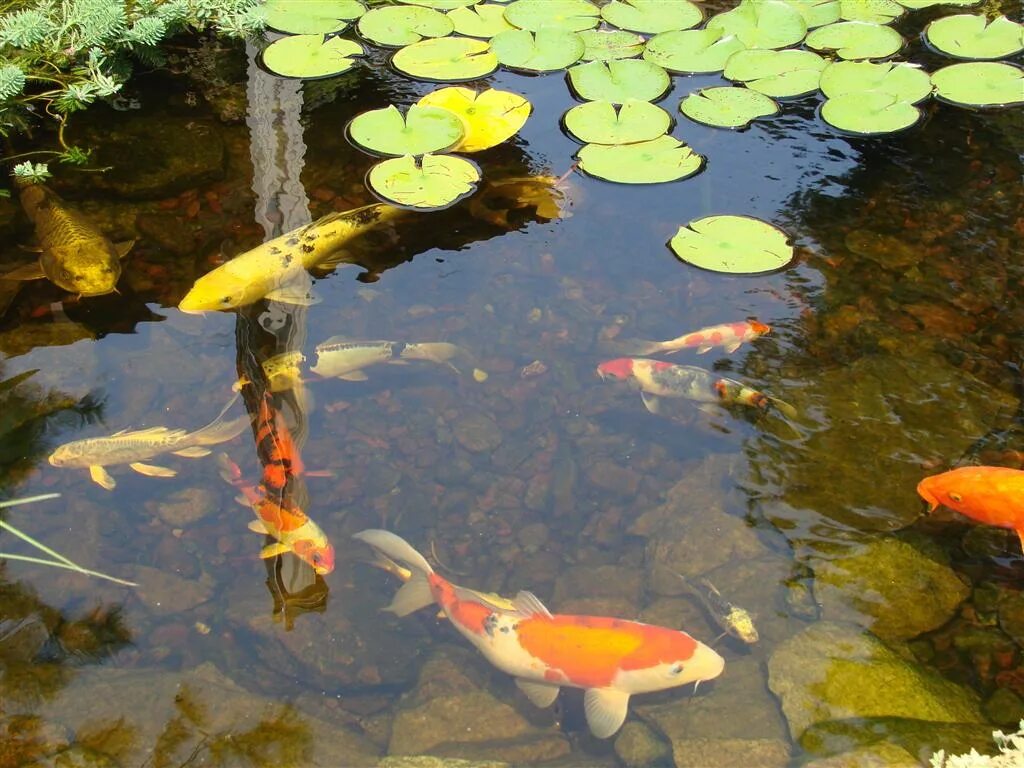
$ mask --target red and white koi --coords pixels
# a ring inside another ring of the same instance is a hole
[[[716,678],[724,669],[724,660],[717,652],[682,631],[609,617],[553,614],[530,592],[519,592],[510,611],[481,594],[453,584],[435,572],[425,558],[400,537],[387,531],[370,529],[353,536],[389,558],[406,564],[413,574],[386,609],[401,617],[435,602],[453,624],[494,666],[515,677],[515,682],[533,703],[544,708],[554,702],[562,685],[584,689],[585,713],[590,730],[599,738],[608,738],[617,732],[626,718],[629,698],[634,694],[659,691]]]
[[[631,340],[619,343],[622,350],[628,349],[630,354],[649,355],[661,353],[671,354],[683,349],[695,348],[698,354],[704,354],[716,347],[723,347],[727,353],[733,353],[745,342],[751,341],[770,332],[770,327],[755,320],[729,323],[703,328],[666,341]]]

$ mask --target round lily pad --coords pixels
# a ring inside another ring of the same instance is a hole
[[[596,27],[600,21],[600,9],[586,0],[517,0],[506,7],[505,18],[511,24],[521,29],[536,31],[542,28],[559,28],[571,31],[580,31]]]
[[[563,122],[568,132],[582,143],[614,145],[649,141],[665,134],[671,127],[671,117],[665,110],[648,102],[628,99],[619,109],[609,101],[591,101],[572,108],[564,115]]]
[[[913,65],[905,64],[840,61],[829,64],[821,74],[819,86],[825,96],[831,99],[845,94],[869,91],[886,93],[901,101],[916,103],[928,97],[932,90],[931,80],[927,72]]]
[[[406,155],[419,155],[451,149],[461,141],[465,132],[462,121],[453,113],[439,107],[412,105],[404,117],[395,105],[365,112],[352,119],[348,126],[348,135],[361,148],[383,155],[399,156]]]
[[[970,6],[978,4],[982,0],[898,0],[899,3],[905,7],[912,10],[918,10],[938,5],[961,6]]]
[[[901,100],[897,96],[880,91],[848,92],[826,100],[821,107],[821,117],[829,124],[846,132],[863,135],[874,135],[894,133],[911,127],[917,123],[921,116],[921,111],[910,102]]]
[[[436,10],[417,6],[384,6],[371,10],[361,17],[357,24],[357,30],[362,37],[375,44],[388,47],[398,47],[415,43],[426,38],[439,38],[450,34],[454,28],[452,21],[444,14]]]
[[[716,127],[735,128],[745,127],[756,118],[777,114],[780,109],[773,99],[761,93],[743,87],[709,87],[688,95],[680,104],[680,111],[689,118],[697,122]]]
[[[840,0],[840,15],[842,20],[851,21],[861,21],[882,24],[890,24],[904,14],[905,8],[894,0]]]
[[[491,88],[479,93],[471,89],[463,87],[447,87],[427,94],[419,100],[419,104],[445,109],[456,115],[464,124],[465,136],[452,150],[462,152],[476,152],[495,146],[513,136],[523,125],[531,113],[532,106],[528,100],[517,94]]]
[[[804,19],[808,29],[826,25],[839,21],[841,17],[841,9],[840,0],[783,0],[800,12]]]
[[[267,0],[263,7],[267,24],[271,28],[282,32],[296,34],[324,34],[344,31],[351,21],[366,13],[365,7],[356,0]]]
[[[620,30],[586,30],[576,34],[584,41],[585,49],[582,57],[584,61],[606,61],[638,57],[642,52],[646,40],[641,36],[631,32]]]
[[[384,201],[421,210],[440,209],[450,206],[472,193],[480,179],[480,171],[474,163],[456,156],[439,156],[427,154],[418,159],[411,156],[390,159],[374,165],[368,172],[366,181],[368,188]]]
[[[948,102],[963,106],[978,107],[1004,107],[1024,104],[1024,72],[1018,67],[1005,63],[981,62],[958,63],[942,68],[932,74],[931,78],[938,97]]]
[[[502,32],[515,28],[505,20],[504,15],[505,6],[494,3],[483,3],[472,7],[460,7],[446,14],[453,24],[456,33],[467,36],[488,39]]]
[[[543,28],[535,33],[527,30],[517,29],[505,31],[493,37],[490,44],[491,50],[501,64],[509,68],[531,72],[544,72],[564,69],[579,60],[584,53],[585,45],[582,39],[574,32],[558,28],[549,29]]]
[[[735,35],[747,48],[764,48],[777,49],[794,45],[802,40],[807,32],[807,25],[802,14],[789,4],[780,0],[743,0],[736,8],[711,18],[706,25],[707,29],[720,29],[727,35]]]
[[[678,258],[685,262],[701,268],[721,273],[750,275],[767,273],[781,269],[792,261],[794,252],[785,233],[768,223],[751,217],[731,215],[715,215],[692,221],[685,227],[681,227],[668,245]]]
[[[613,0],[601,8],[601,14],[605,21],[621,29],[651,34],[677,30],[689,29],[698,25],[703,20],[703,13],[697,5],[687,0]]]
[[[449,11],[475,5],[481,0],[400,0],[405,4],[425,7],[441,11]]]
[[[806,39],[806,44],[815,50],[824,51],[834,50],[841,58],[850,60],[883,58],[893,55],[903,46],[904,41],[898,32],[886,26],[869,22],[847,21],[821,27],[810,32]]]
[[[285,36],[273,42],[262,53],[262,62],[264,67],[272,73],[285,77],[309,79],[337,75],[350,69],[355,63],[352,57],[362,55],[364,50],[358,43],[338,37],[325,38],[322,34]]]
[[[747,47],[737,37],[725,34],[722,29],[702,29],[698,30],[672,31],[659,34],[648,40],[644,50],[643,58],[672,72],[685,73],[709,73],[723,70],[729,57]]]
[[[751,49],[737,52],[729,58],[723,74],[728,79],[744,83],[750,89],[775,98],[783,98],[803,95],[818,90],[820,74],[827,64],[822,57],[812,51]]]
[[[664,96],[669,89],[671,82],[667,72],[657,65],[641,60],[624,59],[605,62],[597,61],[574,66],[568,70],[569,83],[574,93],[582,100],[604,100],[619,104],[631,99],[646,101],[655,101]]]
[[[421,41],[405,47],[395,53],[390,62],[396,69],[412,77],[419,79],[453,82],[475,80],[492,73],[498,66],[497,57],[490,51],[487,42],[466,38],[435,38]]]
[[[696,174],[703,166],[704,158],[691,150],[688,146],[670,136],[662,136],[649,141],[613,146],[594,144],[587,144],[578,151],[579,168],[589,175],[611,181],[630,184],[643,184],[676,181]]]
[[[929,44],[941,52],[957,58],[975,60],[994,60],[1010,56],[1024,50],[1024,26],[1009,20],[1004,16],[1000,16],[989,22],[984,15],[959,14],[940,18],[930,23],[925,30],[925,36]]]

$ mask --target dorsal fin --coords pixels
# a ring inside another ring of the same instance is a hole
[[[541,615],[550,618],[552,615],[538,597],[531,592],[523,590],[517,593],[513,601],[514,606],[518,612],[525,616]]]

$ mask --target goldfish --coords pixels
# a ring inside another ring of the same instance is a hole
[[[305,355],[298,351],[287,351],[264,360],[261,364],[270,392],[279,392],[292,389],[301,384],[301,364],[306,361]],[[243,375],[233,386],[233,390],[238,391],[250,381]]]
[[[329,269],[344,261],[347,255],[339,250],[348,242],[375,227],[407,214],[405,210],[382,204],[372,204],[341,213],[333,213],[262,244],[233,258],[199,278],[180,302],[178,308],[186,312],[226,310],[254,303],[264,298],[301,305],[316,303],[306,291],[297,291],[292,283],[299,270]]]
[[[617,618],[551,613],[535,595],[523,590],[514,597],[512,610],[495,604],[479,594],[450,582],[435,572],[425,558],[403,539],[389,531],[369,529],[353,536],[391,559],[407,565],[412,575],[386,609],[401,617],[435,602],[460,634],[472,643],[494,667],[514,677],[517,685],[536,706],[546,707],[554,702],[562,686],[583,688],[585,715],[592,734],[601,739],[615,735],[626,718],[630,695],[664,690],[719,677],[724,668],[724,659],[714,650],[682,631]]]
[[[694,583],[677,573],[677,576],[702,605],[724,632],[748,644],[753,644],[759,641],[759,635],[753,621],[753,616],[745,609],[735,605],[724,598],[716,587],[708,580],[703,578]]]
[[[467,352],[456,345],[445,342],[406,343],[382,340],[354,340],[335,335],[316,346],[317,362],[310,370],[324,378],[338,378],[349,381],[364,381],[368,378],[363,369],[376,364],[407,364],[411,359],[446,364],[458,373],[459,369],[449,361],[459,356],[468,356]]]
[[[117,484],[104,467],[127,463],[135,472],[152,477],[174,477],[177,470],[141,462],[166,452],[189,458],[203,457],[212,453],[206,446],[226,442],[241,433],[249,422],[248,415],[225,421],[223,417],[233,403],[233,398],[211,423],[193,432],[161,426],[133,431],[123,430],[109,436],[77,440],[59,446],[48,458],[50,465],[57,467],[87,467],[93,481],[109,491]]]
[[[923,479],[917,486],[917,492],[928,504],[930,513],[940,506],[944,506],[980,523],[1011,529],[1017,533],[1024,552],[1024,470],[990,466],[970,466],[956,469]]]
[[[107,294],[115,291],[121,272],[121,261],[133,245],[135,240],[115,244],[102,234],[86,217],[70,208],[53,192],[43,184],[19,183],[21,204],[34,225],[40,251],[37,262],[7,273],[1,277],[10,280],[29,280],[45,278],[64,290],[86,297]]]
[[[695,348],[698,354],[706,353],[715,347],[723,347],[727,353],[733,353],[745,342],[751,341],[770,332],[770,327],[755,320],[724,324],[703,328],[666,341],[648,341],[639,339],[620,342],[623,347],[629,347],[630,353],[644,356],[661,353],[672,354],[686,348]]]

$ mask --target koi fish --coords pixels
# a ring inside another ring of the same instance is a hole
[[[703,606],[725,633],[748,644],[753,644],[759,641],[759,635],[753,621],[753,617],[747,610],[737,606],[724,598],[719,591],[709,580],[702,578],[694,583],[677,573],[676,575]]]
[[[555,701],[561,686],[583,688],[586,719],[593,735],[606,739],[617,732],[626,718],[630,695],[663,690],[718,677],[724,668],[724,659],[714,650],[681,631],[611,617],[552,614],[532,592],[519,592],[513,601],[514,611],[501,607],[478,594],[451,583],[435,572],[423,556],[397,535],[383,530],[365,530],[353,536],[391,559],[409,566],[412,576],[386,608],[400,617],[436,602],[455,628],[500,670],[514,676],[516,684],[536,706],[547,707]]]
[[[751,320],[708,327],[665,341],[630,340],[621,342],[622,347],[629,347],[629,353],[643,356],[661,353],[672,354],[683,349],[695,348],[698,354],[706,353],[715,347],[723,347],[727,353],[733,353],[745,342],[751,341],[770,332],[770,327],[755,320]]]
[[[292,389],[301,384],[301,364],[307,359],[300,351],[289,351],[278,354],[263,361],[261,365],[267,380],[267,384],[270,392],[279,392]],[[240,391],[243,386],[251,382],[243,375],[232,387],[234,391]]]
[[[124,463],[138,473],[152,477],[174,477],[178,471],[164,467],[141,462],[166,452],[189,458],[208,456],[211,452],[206,446],[222,443],[235,437],[243,431],[249,422],[247,415],[226,422],[223,416],[234,402],[234,397],[211,423],[191,433],[183,429],[171,429],[162,426],[133,431],[123,430],[109,436],[77,440],[59,446],[48,458],[50,465],[57,467],[87,467],[93,481],[109,491],[116,487],[116,482],[104,467]]]
[[[932,512],[941,505],[981,523],[1014,530],[1020,539],[1024,552],[1024,470],[990,466],[970,466],[956,469],[923,479],[917,486],[917,492],[929,505],[928,511]]]
[[[448,365],[457,373],[461,373],[450,361],[457,357],[469,357],[469,353],[456,345],[445,342],[406,343],[382,340],[354,340],[336,335],[316,346],[317,362],[310,370],[324,378],[338,378],[348,381],[364,381],[368,378],[363,369],[376,364],[406,364],[412,359]]]
[[[0,276],[8,280],[31,280],[45,278],[64,290],[83,296],[96,296],[114,292],[121,273],[121,262],[134,244],[134,240],[115,244],[106,237],[83,215],[67,207],[59,197],[43,184],[18,183],[21,203],[28,217],[33,223],[40,250],[38,261]]]

